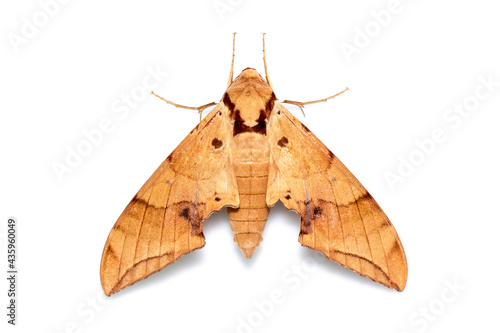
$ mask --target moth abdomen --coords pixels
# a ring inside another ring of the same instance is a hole
[[[235,236],[234,240],[247,258],[251,257],[262,240],[262,234],[270,211],[265,202],[265,195],[255,194],[240,194],[240,207],[236,209],[232,208],[228,208],[228,214],[231,228]]]
[[[238,188],[240,206],[237,208],[228,208],[228,216],[230,221],[230,225],[235,235],[235,241],[243,253],[247,258],[251,257],[262,240],[262,235],[269,213],[269,208],[266,203],[266,194],[268,182],[269,162],[269,149],[266,136],[260,134],[255,132],[243,132],[234,137],[232,144],[234,170]]]

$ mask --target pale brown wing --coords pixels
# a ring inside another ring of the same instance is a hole
[[[396,231],[387,217],[375,201],[360,183],[320,140],[278,102],[270,117],[268,135],[271,154],[271,162],[266,203],[271,206],[281,199],[286,208],[297,211],[301,217],[301,228],[299,240],[303,245],[319,251],[329,258],[357,272],[389,287],[401,291],[405,288],[407,277],[407,265],[404,251]]]
[[[205,242],[202,230],[202,222],[213,212],[227,206],[237,207],[239,203],[238,192],[229,149],[232,131],[227,116],[227,110],[221,103],[208,115],[200,123],[181,143],[153,174],[127,206],[111,230],[105,245],[101,261],[101,284],[106,295],[112,294],[158,271],[178,259],[182,255],[204,246]]]

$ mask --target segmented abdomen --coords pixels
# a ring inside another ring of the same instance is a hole
[[[231,227],[235,235],[234,239],[240,248],[244,255],[248,258],[252,256],[262,239],[262,233],[269,214],[269,208],[266,204],[266,195],[269,164],[269,149],[265,135],[255,133],[241,133],[234,138],[232,149],[232,155],[234,168],[237,181],[239,195],[240,205],[238,209],[227,208]]]

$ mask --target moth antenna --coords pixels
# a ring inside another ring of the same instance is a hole
[[[267,33],[262,33],[263,37],[263,58],[265,73],[266,80],[269,85],[271,88],[272,90],[272,85],[269,78],[267,70],[267,65],[265,51],[265,34]]]
[[[200,116],[200,123],[202,119],[202,112],[207,108],[218,104],[217,102],[213,102],[205,104],[201,106],[196,107],[184,106],[170,101],[158,95],[152,91],[151,90],[151,94],[159,98],[167,103],[175,106],[175,107],[193,110],[197,110]]]
[[[233,71],[234,65],[235,47],[235,38],[236,32],[234,32],[233,35],[233,44],[232,55],[232,59],[230,73],[228,81],[227,87],[229,87],[233,81]]]
[[[292,104],[298,106],[301,110],[304,116],[305,116],[305,114],[303,108],[306,105],[321,102],[326,102],[326,101],[335,97],[343,93],[349,89],[347,86],[343,91],[340,92],[326,98],[321,99],[312,101],[305,102],[301,102],[289,100],[285,100],[281,101],[281,103],[285,103]]]

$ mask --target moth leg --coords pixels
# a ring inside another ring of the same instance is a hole
[[[272,85],[269,78],[267,70],[267,65],[265,51],[265,33],[263,33],[263,58],[265,73],[266,80],[270,87],[272,88]]]
[[[348,90],[347,86],[344,90],[336,94],[323,99],[316,100],[312,101],[304,102],[300,102],[288,100],[284,100],[280,102],[282,103],[286,103],[296,105],[300,108],[304,116],[305,116],[305,114],[303,108],[306,105],[321,102],[326,102],[326,101],[335,97],[343,93]]]
[[[215,102],[208,103],[204,105],[196,107],[185,106],[169,101],[153,92],[150,93],[161,99],[169,104],[174,105],[175,107],[188,109],[193,110],[197,110],[200,116],[200,121],[201,123],[202,116],[202,112],[207,108],[218,104],[219,103]]]
[[[233,35],[233,42],[232,59],[230,73],[228,81],[227,87],[229,87],[233,81],[233,71],[234,65],[235,47],[235,38],[236,32],[234,32]]]

